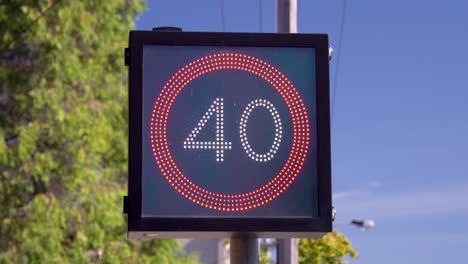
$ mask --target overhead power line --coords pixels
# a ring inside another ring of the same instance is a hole
[[[340,67],[340,56],[341,58],[343,47],[342,49],[343,38],[346,20],[347,6],[347,0],[343,0],[343,5],[342,9],[340,26],[339,33],[337,51],[336,61],[334,73],[333,88],[332,92],[331,113],[331,118],[333,122],[335,111],[336,99],[337,93],[338,79]]]
[[[225,32],[226,30],[225,15],[224,0],[220,0],[220,12],[222,28],[222,31]]]
[[[258,13],[259,23],[259,32],[263,32],[263,13],[262,0],[258,0],[258,9],[259,15]]]

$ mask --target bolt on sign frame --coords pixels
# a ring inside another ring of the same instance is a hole
[[[128,197],[124,197],[124,211],[128,216],[128,234],[130,238],[171,238],[194,237],[200,238],[241,236],[286,238],[291,237],[320,237],[332,230],[330,139],[328,37],[324,34],[215,33],[195,32],[130,31],[129,48],[125,49],[125,63],[129,69],[129,170]]]

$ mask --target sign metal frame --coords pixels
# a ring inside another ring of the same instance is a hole
[[[128,67],[129,110],[128,167],[129,178],[128,183],[128,197],[124,197],[124,211],[128,216],[128,238],[205,238],[239,236],[289,238],[312,237],[320,237],[332,230],[331,177],[330,137],[329,84],[328,35],[324,34],[288,34],[266,33],[217,33],[197,32],[131,31],[129,35],[129,48],[125,50],[125,63]],[[317,145],[318,201],[319,217],[301,218],[293,218],[211,217],[142,217],[142,117],[143,49],[144,45],[216,46],[253,47],[307,47],[316,49],[316,83]]]

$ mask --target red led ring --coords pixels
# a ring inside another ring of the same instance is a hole
[[[252,209],[270,202],[286,191],[288,187],[292,184],[303,167],[308,151],[310,139],[310,130],[308,114],[304,103],[297,89],[287,77],[277,69],[268,63],[258,58],[240,53],[227,53],[223,52],[202,57],[187,64],[174,74],[164,86],[155,103],[152,112],[150,129],[151,145],[153,155],[162,174],[173,188],[190,201],[210,209],[228,212],[234,212]],[[167,140],[167,121],[171,106],[182,89],[189,83],[202,75],[213,71],[226,69],[241,70],[257,75],[272,85],[281,96],[286,103],[290,112],[293,123],[293,144],[288,159],[280,171],[270,182],[259,188],[246,193],[232,194],[215,193],[202,188],[188,179],[177,166],[170,153]]]

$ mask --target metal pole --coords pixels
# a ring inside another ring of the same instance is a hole
[[[230,264],[259,264],[259,247],[258,240],[254,238],[243,237],[239,238],[231,238],[230,243]]]
[[[297,0],[277,0],[277,33],[297,33]]]
[[[297,0],[277,0],[277,33],[297,33]],[[296,239],[278,239],[278,264],[298,264],[298,245]]]
[[[280,264],[297,264],[298,262],[298,248],[297,239],[278,239],[278,259],[277,263]]]

